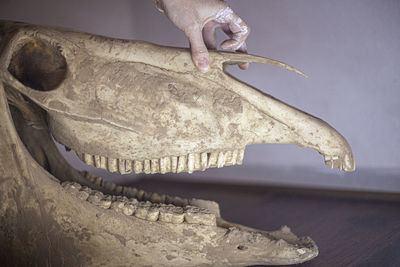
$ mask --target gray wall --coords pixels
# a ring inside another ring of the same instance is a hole
[[[400,79],[400,0],[359,0],[345,1],[311,0],[295,1],[287,0],[253,1],[227,1],[251,27],[253,31],[248,39],[249,52],[283,61],[300,69],[309,75],[308,79],[274,67],[253,64],[246,72],[233,67],[229,71],[239,78],[288,103],[325,120],[346,137],[353,149],[358,169],[356,173],[346,174],[328,169],[323,163],[323,158],[315,151],[290,145],[254,145],[247,147],[244,167],[232,167],[200,173],[191,177],[177,176],[183,179],[199,178],[220,181],[231,181],[247,183],[269,183],[289,185],[391,191],[400,192]],[[188,46],[186,38],[166,17],[155,9],[152,1],[117,1],[103,0],[69,1],[39,0],[35,1],[21,0],[0,0],[0,18],[63,27],[120,38],[144,40],[164,45]]]

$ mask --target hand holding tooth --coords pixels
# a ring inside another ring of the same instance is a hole
[[[213,50],[217,49],[216,30],[219,26],[229,38],[221,43],[221,48],[247,53],[247,49],[245,41],[250,32],[249,26],[230,8],[228,4],[220,0],[155,0],[157,7],[166,14],[169,19],[180,29],[185,33],[189,40],[191,48],[193,62],[198,67],[200,71],[205,72],[209,71],[210,59],[208,49]],[[238,65],[242,69],[248,69],[248,63]]]

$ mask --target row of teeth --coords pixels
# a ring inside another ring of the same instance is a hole
[[[74,182],[64,182],[60,185],[68,192],[82,200],[84,200],[104,209],[111,209],[129,216],[134,216],[137,218],[153,222],[158,221],[162,222],[179,224],[183,223],[209,225],[210,226],[216,226],[216,215],[206,209],[187,205],[184,207],[175,206],[170,204],[166,204],[152,203],[148,201],[139,201],[135,198],[128,198],[125,196],[117,196],[105,195],[101,192],[79,184]]]
[[[244,149],[239,150],[227,151],[222,152],[200,153],[191,153],[186,155],[180,156],[163,157],[163,158],[147,160],[130,160],[109,158],[107,157],[76,152],[79,158],[88,165],[91,165],[96,167],[105,169],[111,172],[118,172],[121,174],[131,173],[133,172],[137,174],[141,173],[150,174],[160,173],[164,174],[168,172],[176,173],[185,172],[191,173],[194,171],[200,170],[204,171],[208,168],[229,166],[242,163],[244,155]]]
[[[330,167],[331,169],[336,168],[338,168],[340,170],[345,170],[344,162],[337,156],[330,156],[326,155],[324,159],[326,165]]]

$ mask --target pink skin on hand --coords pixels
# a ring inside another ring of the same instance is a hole
[[[165,12],[168,17],[177,27],[183,31],[189,40],[192,53],[192,57],[193,61],[200,71],[207,72],[209,69],[210,57],[209,59],[208,49],[215,50],[217,47],[216,34],[216,30],[219,26],[230,39],[224,41],[221,45],[221,48],[247,53],[247,49],[245,41],[250,32],[250,28],[225,2],[218,0],[157,0],[157,7]],[[248,63],[238,65],[242,69],[248,69]]]

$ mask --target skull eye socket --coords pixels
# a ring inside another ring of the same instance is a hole
[[[65,78],[67,71],[67,64],[65,58],[58,49],[46,41],[32,38],[16,51],[12,56],[8,70],[13,76],[23,84],[35,90],[44,91],[49,91],[58,87]]]

